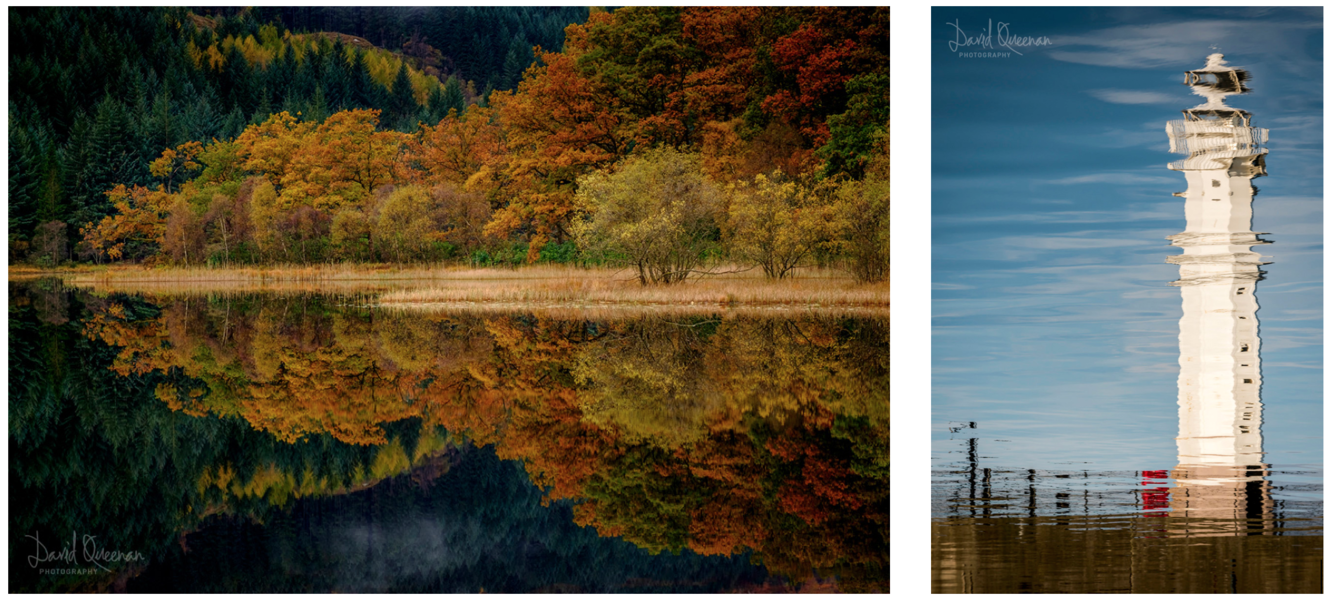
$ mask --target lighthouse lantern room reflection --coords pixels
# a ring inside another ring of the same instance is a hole
[[[1254,178],[1265,176],[1267,130],[1252,126],[1250,113],[1225,105],[1226,97],[1247,92],[1248,72],[1228,65],[1221,54],[1212,54],[1203,68],[1186,72],[1184,82],[1207,102],[1184,111],[1184,118],[1166,123],[1172,151],[1188,156],[1168,166],[1186,176],[1187,191],[1175,194],[1185,199],[1186,230],[1167,239],[1184,252],[1167,260],[1180,266],[1179,280],[1171,284],[1181,288],[1183,315],[1180,321],[1180,345],[1178,465],[1173,475],[1177,485],[1171,494],[1171,516],[1208,520],[1191,535],[1231,535],[1263,532],[1271,508],[1260,428],[1262,415],[1259,323],[1256,286],[1263,277],[1261,256],[1250,247],[1268,243],[1251,230]]]

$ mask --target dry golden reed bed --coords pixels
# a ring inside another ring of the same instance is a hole
[[[454,302],[378,304],[383,308],[394,311],[439,314],[501,314],[522,313],[563,320],[614,320],[645,316],[664,317],[687,316],[716,316],[721,318],[742,317],[796,317],[807,314],[846,316],[864,318],[889,319],[889,307],[851,306],[762,305],[718,304],[649,304],[603,303],[597,304],[577,302],[556,303]]]
[[[604,270],[573,272],[559,276],[517,279],[462,279],[437,282],[427,288],[395,291],[384,295],[382,301],[386,304],[454,303],[461,302],[625,304],[791,305],[888,307],[889,303],[889,284],[855,285],[849,277],[835,277],[828,273],[779,281],[767,281],[760,275],[732,275],[708,276],[669,286],[642,286],[627,273]]]
[[[775,309],[850,309],[886,313],[890,305],[889,282],[858,285],[842,271],[809,268],[797,270],[794,277],[779,281],[766,280],[758,269],[740,270],[735,267],[718,267],[716,275],[701,275],[671,286],[641,286],[629,270],[551,265],[529,266],[517,268],[403,267],[380,265],[318,265],[262,267],[198,268],[90,267],[49,271],[10,267],[10,280],[56,275],[68,284],[104,292],[143,292],[159,294],[187,294],[262,291],[292,292],[313,291],[378,292],[382,305],[406,308],[529,309],[537,307],[575,310],[632,306],[697,307],[704,311],[718,308],[767,307]]]

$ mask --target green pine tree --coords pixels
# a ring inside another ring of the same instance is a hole
[[[323,122],[330,114],[328,105],[322,85],[317,84],[313,95],[305,110],[304,120],[314,122]]]
[[[524,72],[530,63],[532,57],[531,50],[520,39],[515,38],[511,43],[504,62],[500,84],[505,89],[513,89],[521,79]]]
[[[39,140],[28,129],[19,124],[17,116],[11,108],[9,115],[9,138],[8,227],[11,250],[15,241],[26,241],[36,222],[37,205],[44,164],[44,153]]]
[[[258,124],[267,120],[270,115],[274,112],[270,100],[268,88],[264,86],[259,93],[260,101],[258,107],[251,117],[250,124]]]
[[[418,108],[406,64],[402,62],[391,88],[391,104],[390,109],[397,118],[406,118],[415,114]]]
[[[455,110],[460,113],[466,108],[466,101],[461,84],[457,78],[450,76],[445,84],[442,98],[445,114],[450,110]]]
[[[239,136],[247,125],[247,121],[240,107],[237,106],[222,120],[218,128],[218,136],[220,139],[231,140]]]

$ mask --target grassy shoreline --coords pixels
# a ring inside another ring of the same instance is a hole
[[[777,281],[764,279],[761,270],[719,266],[715,274],[698,276],[671,286],[640,286],[630,270],[552,265],[523,266],[515,269],[448,266],[341,265],[205,268],[117,266],[81,267],[45,270],[13,265],[8,272],[11,281],[57,276],[68,285],[106,292],[144,292],[162,294],[184,294],[262,291],[315,291],[326,290],[379,293],[379,305],[407,308],[494,308],[613,309],[617,307],[698,307],[703,310],[736,307],[812,310],[843,309],[879,312],[889,310],[889,283],[857,284],[845,272],[812,268],[798,269],[793,277]]]

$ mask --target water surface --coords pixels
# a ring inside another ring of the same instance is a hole
[[[49,280],[10,285],[10,586],[23,591],[117,590],[155,592],[537,592],[867,591],[888,589],[889,431],[887,320],[809,313],[781,317],[734,314],[551,316],[526,312],[412,312],[376,308],[372,298],[348,293],[258,293],[154,296],[76,291]],[[84,559],[90,546],[102,566]]]
[[[933,88],[932,588],[944,592],[1129,592],[1320,591],[1322,583],[1322,10],[1180,9],[949,9],[935,9]],[[989,22],[1004,23],[1011,34],[1050,37],[1051,44],[996,58],[965,58],[947,48],[960,26],[977,32]]]

